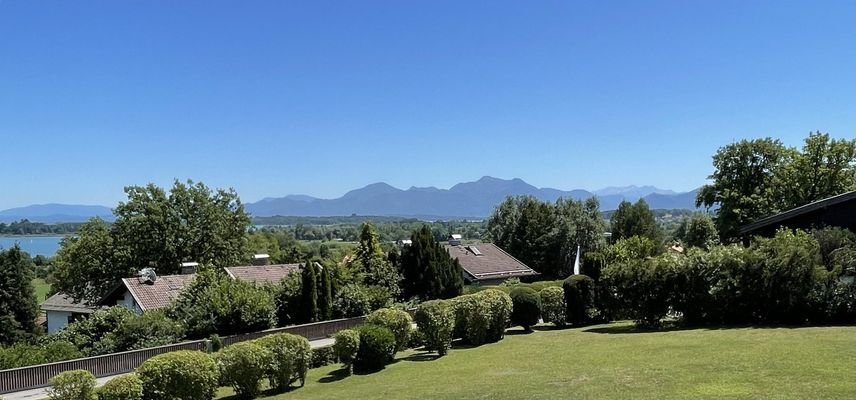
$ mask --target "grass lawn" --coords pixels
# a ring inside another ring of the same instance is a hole
[[[36,296],[38,300],[38,304],[42,304],[46,299],[47,295],[51,288],[50,284],[46,283],[43,279],[38,278],[33,280],[33,284],[35,291]]]
[[[856,327],[754,328],[680,330],[660,332],[635,332],[626,322],[578,329],[536,331],[531,334],[511,334],[501,342],[474,348],[453,349],[446,357],[435,359],[432,355],[419,352],[400,353],[395,363],[377,373],[345,377],[338,373],[338,366],[328,366],[310,371],[305,387],[280,395],[271,395],[268,399],[624,399],[856,399]],[[221,389],[219,397],[229,397],[232,389]]]

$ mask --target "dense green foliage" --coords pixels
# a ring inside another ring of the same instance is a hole
[[[663,233],[656,221],[655,216],[644,199],[639,199],[634,205],[627,201],[622,201],[615,212],[610,219],[610,227],[612,235],[612,240],[615,241],[636,236],[644,237],[649,239],[655,243],[661,243],[663,239]]]
[[[455,313],[453,305],[450,301],[442,300],[431,300],[418,305],[414,318],[419,328],[419,334],[424,342],[425,349],[431,351],[436,351],[441,356],[446,355],[451,345],[452,337],[455,326]]]
[[[318,321],[320,315],[320,311],[318,305],[318,270],[314,262],[306,261],[301,268],[301,294],[299,306],[299,316],[298,323],[306,323]]]
[[[334,336],[334,348],[336,355],[339,360],[345,367],[349,374],[353,368],[353,363],[356,358],[360,343],[360,334],[355,330],[346,329],[336,333]]]
[[[390,330],[393,334],[395,338],[395,345],[396,351],[401,351],[406,347],[412,328],[413,320],[408,312],[401,310],[385,308],[372,312],[366,319],[365,323],[384,327]]]
[[[360,337],[358,351],[354,363],[354,368],[360,371],[372,371],[383,369],[385,365],[392,361],[395,353],[396,343],[394,334],[388,329],[381,326],[368,324],[360,326],[357,330]]]
[[[541,310],[542,318],[545,323],[552,323],[557,326],[564,326],[566,323],[566,306],[564,294],[564,290],[560,287],[553,286],[543,288],[539,293],[541,304]]]
[[[598,312],[596,309],[596,285],[593,279],[585,275],[574,275],[564,280],[563,287],[566,308],[566,317],[568,322],[575,325],[580,325],[592,322],[598,317]]]
[[[604,237],[605,225],[599,211],[599,204],[595,198],[584,201],[577,201],[569,199],[560,199],[553,203],[541,202],[533,197],[523,196],[508,198],[497,207],[488,221],[488,233],[493,242],[509,253],[547,278],[564,278],[572,273],[578,245],[580,246],[583,269],[595,267],[594,263],[588,263],[588,256],[605,245]]]
[[[335,318],[347,318],[360,316],[368,314],[371,309],[371,300],[367,289],[362,286],[354,284],[348,284],[340,289],[336,294],[333,306],[333,313]]]
[[[146,361],[135,371],[142,382],[144,390],[143,395],[144,400],[211,400],[218,386],[220,374],[217,365],[209,355],[196,351],[176,351],[155,356]]]
[[[96,378],[91,372],[80,369],[60,373],[49,380],[49,387],[47,391],[48,398],[51,400],[97,400],[98,398],[96,391]]]
[[[131,374],[121,375],[111,379],[98,389],[98,400],[142,400],[143,390],[142,382],[136,374],[132,373]]]
[[[308,340],[304,337],[285,333],[267,335],[255,341],[270,353],[272,358],[265,372],[269,378],[271,386],[280,391],[287,391],[293,382],[300,381],[301,387],[304,383],[306,374],[310,366],[312,351]]]
[[[240,342],[227,347],[219,353],[217,358],[220,369],[220,382],[233,387],[239,398],[248,399],[253,399],[260,393],[261,380],[267,376],[274,359],[272,352],[266,347],[261,346],[253,342]]]
[[[34,277],[32,261],[28,255],[16,244],[8,250],[0,251],[0,345],[10,344],[31,338],[36,334],[37,329],[35,321],[38,314],[37,301],[32,283]]]
[[[718,243],[719,237],[716,227],[712,219],[708,214],[700,213],[696,213],[681,222],[674,234],[675,239],[679,241],[688,247],[693,247],[708,248]]]
[[[110,227],[97,218],[81,226],[78,236],[65,237],[57,254],[55,288],[76,298],[96,302],[121,279],[133,275],[140,267],[153,267],[162,275],[179,273],[181,262],[190,261],[219,266],[238,265],[248,260],[246,232],[251,222],[234,190],[212,190],[201,183],[175,181],[169,192],[152,184],[143,187],[133,186],[125,188],[128,200],[118,204],[114,211],[117,219]]]
[[[389,296],[393,298],[397,297],[400,293],[400,277],[395,267],[391,264],[381,246],[376,229],[371,223],[366,223],[362,226],[358,245],[355,251],[353,262],[351,263],[350,268],[356,276],[359,282],[368,287],[379,287],[385,289]]]
[[[333,289],[332,276],[330,272],[330,267],[322,267],[318,274],[319,279],[318,286],[318,297],[319,319],[322,320],[328,320],[333,318]]]
[[[0,235],[62,235],[76,233],[82,223],[59,223],[53,224],[34,222],[22,218],[21,220],[7,223],[0,222]]]
[[[108,309],[98,310],[87,318],[78,320],[70,324],[64,329],[47,338],[52,341],[66,341],[72,343],[86,356],[106,354],[117,350],[113,333],[119,330],[121,325],[134,318],[139,318],[125,307],[115,306]],[[121,338],[122,343],[130,343],[127,339]]]
[[[540,297],[537,292],[530,288],[515,288],[509,293],[512,300],[513,307],[510,319],[512,325],[517,325],[521,326],[527,331],[531,330],[531,327],[537,324],[540,318],[541,312],[541,304]]]
[[[36,344],[29,344],[25,342],[19,342],[7,347],[0,347],[0,370],[56,362],[84,357],[74,344],[64,340],[51,340]]]
[[[715,223],[723,240],[735,240],[740,227],[764,217],[856,188],[856,140],[831,139],[828,134],[817,133],[809,134],[801,150],[786,147],[780,141],[769,138],[739,141],[720,148],[713,157],[714,173],[708,178],[714,182],[703,187],[698,193],[697,204],[710,208],[717,205]]]
[[[223,273],[209,270],[205,270],[197,274],[193,282],[185,287],[173,303],[168,312],[170,317],[184,324],[187,328],[187,336],[191,338],[204,338],[214,333],[222,335],[260,331],[272,327],[276,311],[273,297],[266,289],[241,280],[234,280]]]
[[[405,298],[416,297],[423,299],[452,298],[461,294],[463,290],[463,272],[457,259],[452,258],[442,245],[435,239],[429,227],[425,225],[410,236],[412,243],[403,248],[398,262],[402,277],[403,293]]]

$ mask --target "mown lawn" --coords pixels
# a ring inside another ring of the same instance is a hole
[[[332,366],[311,370],[305,387],[280,395],[270,395],[269,399],[671,399],[856,399],[856,327],[749,328],[680,330],[663,332],[636,332],[626,322],[578,329],[536,331],[531,334],[510,334],[504,341],[475,348],[454,349],[445,357],[438,359],[420,352],[400,353],[395,363],[377,373],[344,377]],[[228,397],[232,390],[222,389],[219,396]]]
[[[45,282],[44,279],[37,278],[33,280],[33,285],[35,290],[35,294],[38,300],[38,304],[42,304],[46,299],[47,295],[50,291],[51,285]]]

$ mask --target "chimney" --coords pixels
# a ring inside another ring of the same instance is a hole
[[[270,263],[270,256],[267,254],[257,254],[253,255],[252,265],[259,266],[269,265]]]
[[[196,262],[184,262],[180,264],[181,270],[181,274],[184,275],[195,274],[197,271],[199,264]]]

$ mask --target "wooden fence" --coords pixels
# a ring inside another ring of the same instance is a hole
[[[71,370],[82,369],[90,371],[97,377],[102,377],[126,373],[132,371],[148,359],[159,354],[180,350],[188,350],[209,351],[209,340],[199,340],[157,347],[52,363],[24,367],[0,371],[0,394],[43,387],[48,386],[48,380],[60,373]],[[333,320],[273,329],[252,333],[223,337],[222,344],[226,346],[236,343],[249,340],[276,333],[289,333],[305,337],[309,340],[315,340],[327,338],[340,330],[352,328],[361,324],[365,320],[365,316],[352,318]]]
[[[37,388],[47,386],[49,379],[60,373],[72,370],[83,369],[92,372],[97,378],[130,372],[147,360],[156,355],[181,350],[189,350],[208,351],[208,340],[198,340],[144,349],[71,360],[4,370],[0,371],[0,394]]]

